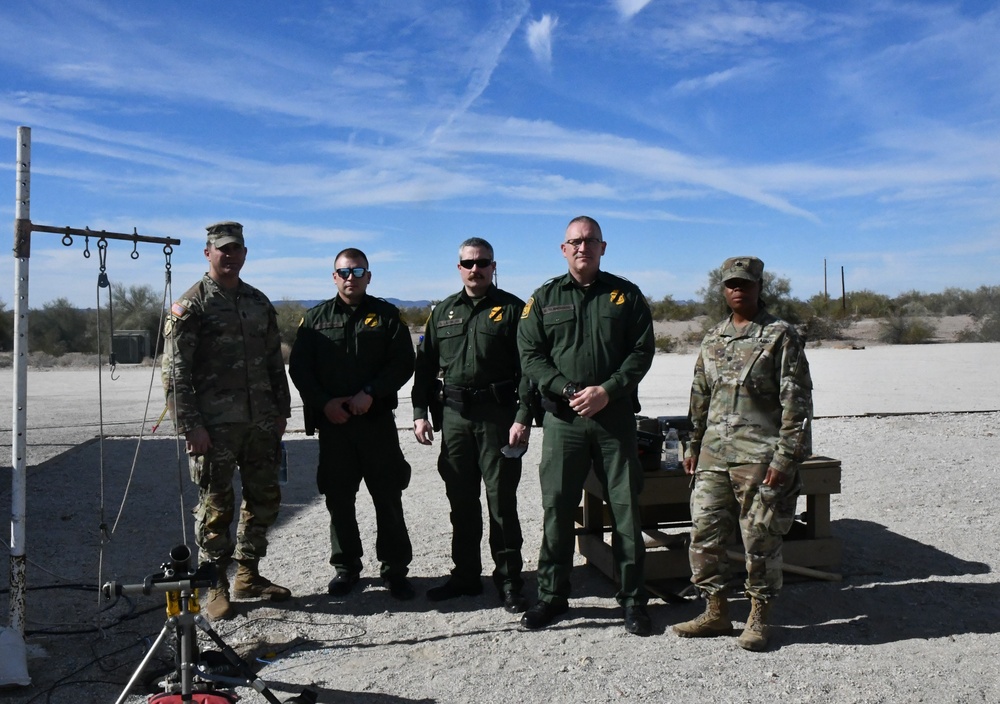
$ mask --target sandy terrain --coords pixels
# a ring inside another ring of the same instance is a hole
[[[815,451],[842,461],[842,493],[833,496],[833,533],[843,541],[842,582],[799,581],[788,584],[776,609],[775,648],[764,654],[745,653],[730,638],[691,642],[673,637],[668,627],[699,612],[700,603],[651,601],[654,636],[638,639],[623,632],[612,582],[578,558],[570,614],[541,632],[524,632],[492,594],[433,605],[422,598],[400,605],[381,588],[371,561],[358,591],[342,601],[326,596],[328,539],[326,513],[314,489],[315,441],[293,431],[288,437],[290,479],[264,571],[294,589],[294,600],[282,606],[240,601],[240,617],[219,627],[224,639],[252,661],[281,700],[310,685],[324,702],[774,702],[1000,701],[1000,685],[993,671],[1000,642],[1000,588],[993,574],[1000,529],[994,506],[1000,446],[1000,344],[941,344],[906,347],[816,348],[808,351],[816,388]],[[155,595],[104,605],[94,587],[111,578],[133,583],[158,570],[172,546],[190,539],[192,490],[168,421],[151,438],[148,433],[163,407],[148,367],[121,368],[118,381],[84,370],[32,371],[29,375],[28,618],[30,687],[0,692],[0,703],[114,701],[163,623],[162,598]],[[435,467],[436,447],[424,448],[404,429],[399,438],[415,472],[404,501],[416,554],[410,572],[420,593],[439,582],[450,568],[448,507]],[[685,414],[693,355],[660,354],[640,390],[645,412],[651,415]],[[526,460],[520,495],[528,592],[532,597],[541,518],[537,476],[541,431],[536,428]],[[363,536],[375,534],[370,502],[362,489],[358,504]],[[4,424],[0,462],[10,464],[9,426]],[[10,402],[10,373],[0,375],[0,400]],[[739,599],[733,614],[738,626],[746,615],[746,601]],[[11,491],[6,481],[0,490],[5,519]],[[258,693],[242,688],[243,702],[264,702]],[[402,403],[397,418],[408,427],[409,403]],[[95,442],[100,414],[109,438]],[[102,548],[99,527],[104,522],[112,533]],[[298,411],[289,427],[302,429]],[[128,702],[146,701],[138,691]]]

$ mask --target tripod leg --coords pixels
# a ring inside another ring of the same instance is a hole
[[[124,690],[120,696],[114,704],[123,704],[132,688],[168,634],[173,630],[176,625],[175,619],[171,618],[164,625],[160,633],[139,665],[126,685]]]
[[[268,689],[265,682],[254,673],[251,666],[234,650],[224,641],[200,613],[194,616],[195,622],[221,650],[229,662],[239,668],[240,672],[246,680],[246,684],[257,691],[271,704],[281,704],[280,700]]]

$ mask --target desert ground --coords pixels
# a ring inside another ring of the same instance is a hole
[[[437,447],[420,447],[410,434],[408,388],[404,388],[397,416],[400,441],[414,474],[403,500],[415,551],[410,575],[420,594],[413,602],[397,602],[381,587],[374,558],[374,516],[364,488],[358,496],[358,516],[369,553],[360,588],[343,600],[329,597],[327,514],[314,485],[315,440],[302,435],[301,409],[295,409],[286,440],[291,474],[263,572],[293,589],[294,599],[282,604],[242,600],[237,618],[218,625],[223,639],[251,662],[281,701],[309,686],[323,702],[772,702],[1000,702],[995,663],[1000,644],[1000,585],[996,578],[1000,522],[992,502],[1000,485],[1000,344],[937,344],[891,347],[860,337],[809,349],[815,389],[814,451],[842,462],[841,492],[832,497],[833,534],[842,541],[841,581],[789,579],[775,610],[774,646],[765,654],[742,652],[733,638],[682,640],[669,627],[701,611],[694,599],[650,600],[654,634],[643,639],[624,633],[612,582],[578,556],[570,612],[542,632],[525,632],[488,588],[482,596],[432,604],[422,596],[450,570],[448,506],[435,466]],[[159,569],[174,546],[190,542],[194,496],[169,420],[150,432],[164,406],[153,367],[135,366],[116,370],[31,369],[28,376],[27,647],[31,685],[0,690],[0,702],[114,702],[164,624],[162,594],[102,601],[97,586],[109,580],[135,584]],[[639,394],[647,415],[684,415],[694,355],[658,354]],[[536,427],[524,465],[519,498],[525,541],[526,592],[532,599],[541,514],[537,476],[542,430]],[[155,657],[142,680],[173,667],[165,649]],[[0,462],[10,467],[10,425],[1,425]],[[11,399],[10,369],[0,375],[0,399]],[[265,702],[258,692],[240,687],[241,702]],[[748,604],[735,600],[734,624],[741,627]],[[5,519],[11,490],[6,480],[0,488]],[[138,686],[126,701],[144,702],[150,694]]]

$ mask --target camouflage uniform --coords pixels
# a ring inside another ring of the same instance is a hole
[[[811,454],[812,385],[802,339],[792,326],[761,309],[742,331],[735,330],[731,316],[716,326],[704,338],[696,363],[689,411],[694,427],[686,456],[699,457],[691,500],[692,529],[689,555],[693,582],[705,594],[721,593],[728,580],[730,567],[725,547],[738,522],[746,554],[746,594],[765,601],[776,596],[782,585],[782,539],[791,527],[800,486],[797,464]],[[779,490],[761,484],[769,467],[787,477]]]
[[[527,405],[528,381],[521,377],[516,338],[517,324],[525,302],[513,295],[492,286],[481,299],[473,300],[464,290],[445,299],[433,309],[417,352],[412,397],[414,420],[426,420],[439,369],[449,396],[467,396],[465,401],[446,399],[443,414],[441,449],[437,468],[445,484],[451,510],[453,578],[462,583],[478,582],[482,569],[480,546],[483,530],[480,486],[484,484],[489,516],[489,544],[496,566],[493,577],[498,590],[519,592],[523,585],[521,548],[523,540],[517,512],[517,489],[521,474],[521,460],[501,456],[500,449],[507,444],[512,423],[531,424],[531,413]]]
[[[600,270],[590,286],[581,288],[569,274],[549,280],[533,294],[525,307],[517,334],[523,372],[540,386],[546,408],[542,454],[539,470],[544,514],[544,535],[538,561],[539,599],[560,607],[567,603],[573,559],[575,515],[585,480],[592,467],[605,489],[614,525],[612,546],[621,584],[616,598],[622,606],[644,605],[647,597],[643,583],[644,544],[642,539],[638,502],[643,476],[637,453],[636,422],[638,384],[650,367],[655,351],[651,312],[640,290],[633,283]],[[562,398],[563,388],[572,381],[579,388],[600,384],[608,393],[609,404],[589,419],[574,413]]]
[[[162,377],[166,398],[178,433],[204,426],[213,444],[206,455],[190,457],[190,475],[200,489],[195,528],[200,562],[221,562],[234,555],[239,560],[257,560],[267,553],[266,529],[276,521],[280,503],[278,476],[280,441],[276,420],[290,416],[290,395],[281,350],[275,310],[265,294],[241,281],[234,291],[225,291],[207,274],[172,305],[164,331],[165,347],[162,359]],[[233,475],[239,468],[242,485],[242,502],[235,546],[229,531],[234,515]]]
[[[318,491],[324,495],[330,516],[331,563],[339,573],[359,574],[362,568],[363,548],[355,513],[356,496],[362,479],[373,500],[377,522],[376,555],[381,563],[381,576],[387,580],[406,576],[413,553],[403,513],[402,492],[409,484],[411,469],[400,449],[393,411],[398,405],[397,392],[413,373],[414,352],[407,327],[401,321],[398,309],[386,301],[366,294],[355,309],[337,296],[308,310],[298,328],[289,363],[289,373],[303,400],[308,426],[315,425],[319,432]],[[374,399],[370,408],[364,415],[351,416],[345,424],[332,424],[326,417],[323,409],[331,399],[354,395],[363,389]]]

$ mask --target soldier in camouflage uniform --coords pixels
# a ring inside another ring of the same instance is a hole
[[[372,276],[366,255],[351,247],[337,254],[333,278],[339,292],[335,297],[308,310],[301,321],[290,356],[289,373],[302,398],[308,435],[316,428],[319,434],[318,488],[330,513],[331,563],[336,572],[327,589],[332,596],[345,597],[358,581],[362,566],[363,547],[356,517],[356,496],[363,479],[372,498],[377,521],[376,556],[381,563],[380,576],[393,598],[411,600],[416,594],[406,575],[413,554],[402,507],[402,492],[409,484],[411,469],[401,452],[393,411],[398,405],[397,393],[413,372],[414,352],[409,332],[395,305],[365,293]]]
[[[210,271],[173,304],[164,329],[165,347],[162,359],[163,386],[176,429],[185,436],[191,476],[199,489],[195,528],[200,563],[214,563],[219,581],[209,592],[205,612],[214,620],[233,617],[226,569],[234,555],[238,565],[233,595],[240,598],[263,597],[276,601],[288,599],[291,592],[259,575],[258,562],[267,552],[266,530],[276,521],[281,500],[278,478],[280,443],[290,412],[290,396],[281,350],[275,310],[266,296],[238,278],[247,257],[242,225],[233,221],[209,225],[205,253]],[[242,501],[235,546],[230,531],[235,509],[233,477],[238,468],[242,480]]]
[[[538,560],[539,601],[524,614],[521,625],[529,629],[542,628],[567,610],[573,561],[575,516],[587,474],[593,469],[606,491],[613,527],[612,549],[621,584],[616,598],[624,609],[625,629],[630,633],[647,636],[651,631],[643,573],[644,550],[638,502],[643,476],[638,457],[636,422],[638,384],[650,368],[655,350],[651,313],[644,297],[636,285],[599,269],[606,246],[598,222],[583,215],[569,222],[561,249],[570,266],[567,274],[544,283],[526,304],[517,333],[523,373],[539,385],[545,409],[542,458],[539,469],[544,515],[544,536]]]
[[[690,405],[693,430],[684,461],[685,472],[695,475],[691,501],[692,528],[689,555],[693,583],[708,602],[704,613],[693,620],[674,626],[673,631],[684,638],[729,635],[732,631],[726,592],[731,567],[726,553],[728,537],[739,527],[746,556],[746,592],[751,601],[751,613],[737,644],[748,650],[765,650],[768,642],[767,623],[771,606],[782,585],[782,542],[793,522],[801,484],[797,465],[811,454],[812,385],[802,339],[792,326],[767,312],[760,297],[764,263],[754,256],[728,258],[722,265],[723,292],[732,314],[706,334],[696,362]]]
[[[444,392],[441,449],[437,468],[444,482],[451,509],[453,571],[448,581],[427,591],[428,600],[439,601],[482,593],[480,544],[483,532],[480,486],[485,485],[489,518],[489,543],[496,567],[492,575],[501,602],[510,614],[524,611],[527,603],[521,594],[522,536],[517,510],[517,490],[521,474],[521,459],[502,455],[503,446],[526,447],[530,431],[531,413],[527,405],[528,383],[521,375],[515,331],[525,302],[492,284],[496,266],[492,245],[480,238],[471,238],[460,244],[458,268],[464,284],[463,290],[438,303],[428,320],[417,352],[412,393],[415,438],[427,446],[433,442],[433,425],[428,419],[428,406],[435,402],[439,371],[443,373]]]

